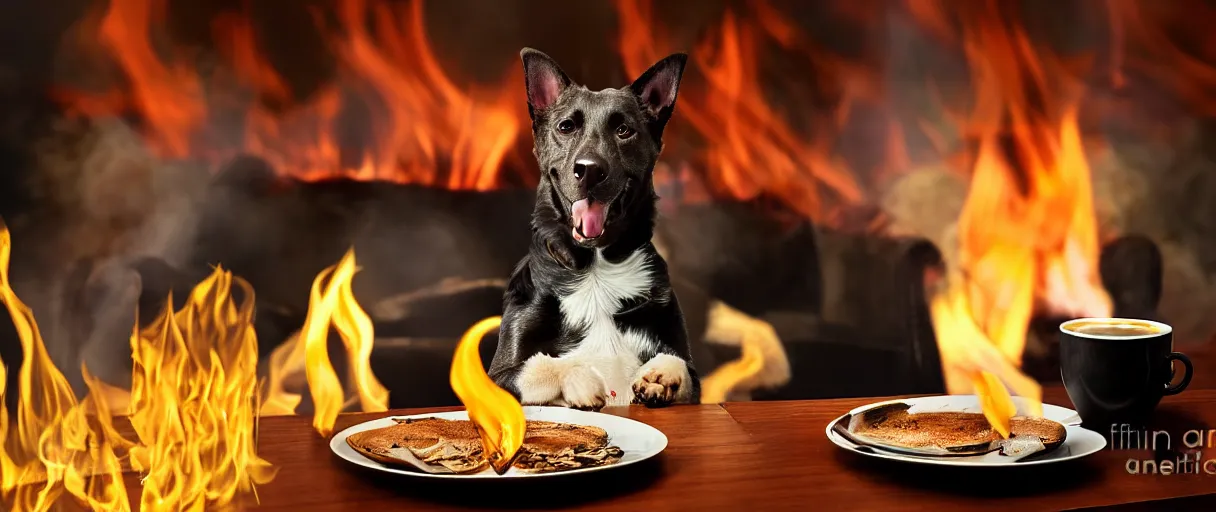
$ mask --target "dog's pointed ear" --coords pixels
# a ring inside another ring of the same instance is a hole
[[[529,109],[529,113],[534,117],[535,112],[546,109],[555,103],[563,90],[571,84],[570,80],[554,60],[542,52],[531,48],[523,48],[520,53],[524,67]]]
[[[677,97],[679,86],[688,56],[683,53],[677,53],[664,58],[644,72],[631,86],[632,91],[639,97],[650,115],[663,124],[669,119]]]

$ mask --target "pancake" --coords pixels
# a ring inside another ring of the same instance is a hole
[[[619,461],[624,452],[618,447],[609,445],[607,432],[598,427],[541,421],[528,421],[525,433],[525,439],[519,455],[513,464],[515,468],[528,472],[549,472],[612,464]]]
[[[395,425],[353,434],[347,438],[348,445],[368,458],[387,465],[410,468],[414,467],[400,455],[400,450],[408,449],[419,459],[429,464],[443,466],[456,473],[476,472],[488,467],[477,430],[471,421],[433,418],[399,420]],[[551,472],[612,464],[620,460],[623,453],[619,447],[609,445],[607,432],[598,427],[530,420],[526,422],[525,440],[512,467],[525,472]]]
[[[488,466],[477,431],[470,421],[456,421],[437,418],[394,420],[398,423],[391,426],[359,432],[347,437],[347,444],[366,457],[386,465],[413,467],[397,454],[401,450],[410,450],[415,457],[429,464],[442,466],[456,473],[466,473],[478,471]]]
[[[1001,435],[993,429],[983,414],[959,412],[933,412],[909,413],[907,404],[895,404],[864,412],[849,426],[850,432],[876,442],[906,448],[940,448],[946,450],[959,449],[1001,441]],[[1066,440],[1067,432],[1062,424],[1045,418],[1029,417],[1013,417],[1011,421],[1011,438],[1038,439],[1047,451],[1059,446]]]

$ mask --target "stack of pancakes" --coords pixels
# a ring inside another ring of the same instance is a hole
[[[378,462],[391,466],[412,467],[399,451],[408,450],[417,458],[428,464],[442,466],[455,473],[469,473],[481,471],[489,465],[484,455],[479,434],[472,422],[465,420],[449,420],[437,418],[395,419],[396,425],[352,434],[346,442],[358,452]],[[623,453],[619,447],[609,445],[607,432],[598,427],[530,420],[526,422],[525,440],[512,467],[527,472],[550,472],[612,464],[619,461]]]

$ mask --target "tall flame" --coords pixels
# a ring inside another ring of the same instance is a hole
[[[134,330],[130,341],[134,363],[130,420],[141,442],[130,450],[132,468],[145,472],[140,510],[197,510],[227,507],[239,491],[251,491],[254,485],[270,481],[275,474],[268,462],[256,455],[257,400],[259,388],[257,380],[257,341],[253,326],[254,308],[253,289],[248,283],[217,266],[213,274],[194,288],[180,311],[173,312],[171,298],[160,317],[146,328]],[[240,303],[232,296],[234,285],[242,297]]]
[[[932,316],[937,334],[947,388],[951,393],[977,392],[990,422],[1003,435],[1009,435],[1009,420],[1016,412],[1007,387],[1030,400],[1030,413],[1041,414],[1039,385],[1019,372],[1030,317],[1037,310],[1068,316],[1108,316],[1112,305],[1097,276],[1099,246],[1089,169],[1079,131],[1076,104],[1052,81],[1067,76],[1059,60],[1032,44],[1021,28],[1008,23],[996,3],[960,3],[961,39],[971,70],[976,95],[973,109],[962,130],[979,141],[969,193],[958,223],[959,268],[948,280],[945,290],[932,299]],[[939,26],[947,11],[938,3],[936,14],[925,1],[917,12]]]
[[[497,473],[502,474],[508,470],[522,445],[526,426],[526,422],[522,406],[510,393],[497,386],[486,373],[482,363],[479,348],[480,340],[489,332],[499,328],[502,317],[491,317],[474,324],[463,336],[457,347],[451,368],[450,381],[453,390],[466,408],[471,421],[475,424],[480,434],[486,458]]]
[[[130,443],[120,437],[111,424],[107,403],[95,393],[79,404],[66,379],[51,361],[32,312],[17,296],[11,287],[8,273],[11,251],[11,236],[4,223],[0,220],[0,298],[10,314],[23,350],[23,359],[18,373],[17,436],[9,437],[10,420],[3,399],[6,393],[7,370],[0,360],[0,495],[10,499],[18,510],[49,511],[65,490],[79,501],[96,510],[131,510],[122,480],[122,468],[115,450],[129,447]],[[82,367],[88,387],[95,388],[97,381]],[[89,411],[96,415],[99,429],[90,428]]]
[[[353,277],[358,270],[354,250],[350,249],[339,262],[318,274],[311,288],[309,310],[302,330],[274,351],[270,365],[270,395],[262,410],[262,414],[293,414],[302,397],[298,394],[288,391],[284,382],[288,375],[302,367],[306,374],[309,391],[314,407],[313,427],[325,437],[331,433],[338,414],[346,407],[357,403],[365,413],[388,410],[388,391],[375,377],[370,365],[370,357],[374,342],[374,328],[371,320],[355,299],[352,286]],[[328,346],[330,326],[338,332],[348,355],[348,374],[355,390],[352,397],[345,399],[342,385],[329,357]]]

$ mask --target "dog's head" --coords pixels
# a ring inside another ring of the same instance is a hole
[[[525,71],[529,110],[532,120],[534,151],[542,172],[542,193],[548,193],[558,219],[569,222],[571,235],[575,243],[585,247],[606,247],[614,242],[631,222],[630,214],[636,201],[654,201],[651,174],[662,147],[662,132],[672,114],[687,55],[676,54],[659,61],[630,85],[617,89],[591,91],[572,82],[553,59],[536,50],[525,48],[521,53]]]

